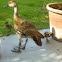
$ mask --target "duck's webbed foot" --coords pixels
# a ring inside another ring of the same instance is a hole
[[[21,52],[21,50],[25,50],[25,46],[17,46],[13,48],[14,49],[10,51],[14,52]]]
[[[14,52],[21,52],[20,47],[17,46],[13,48],[14,49],[10,51]]]

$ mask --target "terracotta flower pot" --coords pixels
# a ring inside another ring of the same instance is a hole
[[[62,3],[51,3],[46,6],[46,7],[49,12],[49,16],[50,26],[50,32],[54,33],[53,34],[53,38],[57,40],[62,41]]]

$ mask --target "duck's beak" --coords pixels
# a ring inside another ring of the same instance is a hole
[[[5,8],[10,6],[6,5],[2,7],[4,7]]]

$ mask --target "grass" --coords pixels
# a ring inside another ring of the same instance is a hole
[[[31,22],[35,25],[37,29],[40,29],[49,28],[49,24],[48,13],[46,9],[45,10],[45,6],[44,8],[43,5],[44,1],[46,4],[54,2],[61,2],[61,0],[14,0],[16,1],[18,5],[18,10],[20,11],[18,11],[21,18],[21,19],[30,21]],[[13,22],[14,22],[13,19],[13,8],[3,8],[4,4],[5,6],[9,0],[1,0],[0,3],[0,36],[6,36],[8,33],[8,31],[6,27],[5,26],[5,22],[8,21],[10,25],[11,23],[12,27],[14,25]],[[10,33],[11,34],[15,34],[14,27]]]

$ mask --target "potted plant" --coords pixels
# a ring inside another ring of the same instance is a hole
[[[49,13],[49,17],[50,27],[50,32],[54,33],[53,34],[53,38],[57,40],[62,41],[62,3],[50,3],[49,5],[48,3],[46,7]]]

